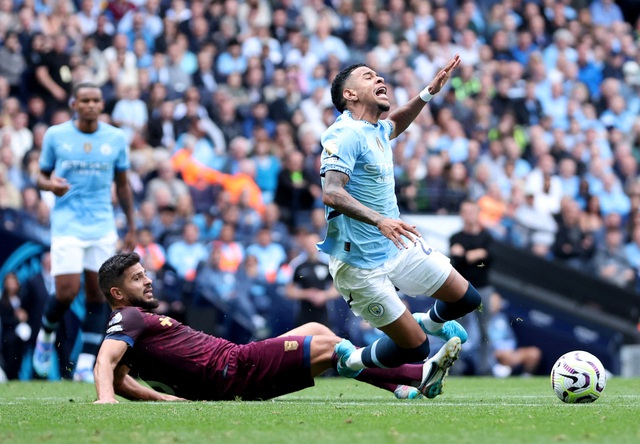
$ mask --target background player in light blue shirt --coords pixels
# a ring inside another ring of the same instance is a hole
[[[51,216],[51,272],[55,279],[55,296],[48,301],[43,318],[43,327],[39,334],[34,353],[34,371],[44,378],[50,371],[55,333],[61,319],[79,292],[83,272],[86,298],[86,315],[82,327],[83,347],[77,363],[74,379],[92,381],[94,360],[101,342],[107,315],[105,301],[98,287],[98,271],[103,262],[113,254],[118,240],[111,196],[111,186],[115,180],[117,197],[128,221],[128,231],[124,243],[124,249],[134,250],[136,238],[136,228],[133,216],[132,196],[127,176],[129,165],[128,148],[124,132],[111,125],[99,122],[98,118],[104,107],[101,90],[95,84],[81,83],[74,88],[71,106],[77,115],[76,119],[49,128],[45,133],[40,161],[39,188],[53,192],[57,197]]]
[[[384,79],[366,65],[352,65],[338,74],[332,83],[331,94],[333,103],[342,114],[323,134],[321,142],[323,147],[321,171],[323,178],[323,196],[328,224],[326,239],[318,247],[330,255],[330,269],[335,286],[354,312],[387,334],[371,345],[357,350],[346,340],[335,346],[339,359],[338,370],[341,375],[355,377],[365,367],[394,367],[428,358],[430,349],[427,334],[435,335],[447,341],[440,351],[427,361],[421,384],[415,390],[432,399],[441,393],[443,381],[450,367],[458,357],[461,342],[466,341],[467,335],[461,325],[454,320],[476,309],[481,302],[478,292],[452,267],[447,258],[427,245],[414,227],[400,220],[395,193],[393,158],[389,141],[403,132],[417,116],[433,95],[439,92],[461,60],[457,54],[420,94],[389,114],[385,121],[380,116],[391,108]],[[428,313],[412,316],[396,293],[397,289],[410,296],[429,295],[437,301]]]

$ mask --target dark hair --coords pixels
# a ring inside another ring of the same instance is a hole
[[[140,257],[137,253],[133,252],[131,253],[123,253],[114,255],[105,261],[100,268],[98,274],[98,279],[99,287],[108,302],[111,300],[110,288],[121,285],[124,272],[130,267],[139,263],[140,261]]]
[[[331,98],[333,103],[337,110],[341,113],[346,109],[346,102],[343,97],[344,84],[345,84],[347,79],[354,70],[360,67],[367,66],[360,62],[359,64],[353,64],[344,69],[337,74],[334,79],[331,86]]]
[[[87,88],[92,88],[99,89],[100,91],[100,87],[96,84],[92,82],[88,82],[84,81],[86,82],[81,82],[77,84],[73,87],[73,91],[72,94],[74,98],[78,96],[77,95],[80,89]]]

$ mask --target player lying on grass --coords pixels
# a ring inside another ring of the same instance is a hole
[[[333,348],[342,341],[326,327],[315,323],[306,324],[276,338],[240,345],[194,330],[169,317],[155,314],[151,311],[158,306],[158,300],[153,297],[152,281],[146,274],[136,253],[114,255],[102,265],[99,271],[99,285],[113,310],[94,370],[95,383],[98,399],[95,403],[116,403],[116,394],[132,400],[174,401],[179,400],[265,400],[313,386],[315,377],[331,368],[336,368],[337,359]],[[441,381],[452,363],[445,352],[446,346],[422,365],[410,364],[391,369],[364,369],[356,379],[393,392],[400,398],[416,398],[427,392],[431,384]],[[129,374],[131,369],[152,388],[143,386]]]

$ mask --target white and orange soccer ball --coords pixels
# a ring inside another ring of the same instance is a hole
[[[597,357],[585,351],[572,351],[561,356],[556,362],[553,367],[550,375],[552,388],[559,399],[566,403],[591,403],[598,399],[602,394],[606,385],[606,375],[605,368]]]

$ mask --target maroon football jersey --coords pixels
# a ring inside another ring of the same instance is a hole
[[[112,312],[108,324],[105,340],[110,339],[122,340],[130,346],[121,362],[131,368],[133,372],[153,388],[159,391],[190,399],[225,399],[224,394],[216,391],[223,390],[228,386],[227,371],[229,356],[238,346],[221,338],[217,338],[195,330],[169,317],[152,313],[137,307],[125,307]]]

